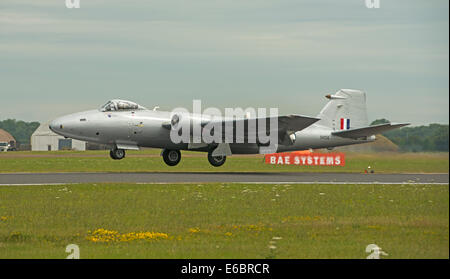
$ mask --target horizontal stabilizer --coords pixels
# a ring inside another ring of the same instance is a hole
[[[333,132],[332,135],[333,135],[346,138],[354,138],[354,139],[373,135],[382,133],[383,132],[394,129],[409,125],[409,123],[405,123],[397,124],[385,123],[387,124],[383,124],[371,126],[360,128],[350,129],[341,131]]]

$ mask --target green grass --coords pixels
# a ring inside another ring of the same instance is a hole
[[[262,156],[232,156],[227,158],[227,162],[221,167],[217,168],[210,166],[204,153],[188,152],[181,152],[184,156],[177,167],[168,167],[159,156],[159,150],[145,150],[141,152],[131,151],[125,159],[118,161],[110,159],[107,151],[99,151],[77,152],[72,151],[54,152],[12,152],[0,154],[0,172],[6,173],[11,172],[160,172],[183,171],[202,172],[206,171],[223,172],[343,172],[354,172],[361,173],[370,165],[375,172],[380,173],[448,173],[449,165],[449,158],[448,153],[370,153],[366,154],[352,153],[346,153],[346,166],[325,167],[321,166],[269,165],[265,164]]]
[[[390,255],[384,258],[449,258],[449,185],[278,185],[211,183],[207,184],[89,184],[71,185],[0,187],[0,258],[66,258],[65,247],[72,243],[79,245],[82,258],[366,258],[365,249],[368,244],[375,243]],[[100,228],[116,231],[121,234],[133,232],[158,232],[168,234],[168,239],[101,242],[94,242],[88,239],[93,231]],[[268,245],[274,245],[277,249],[270,249]],[[274,236],[282,239],[273,240]]]

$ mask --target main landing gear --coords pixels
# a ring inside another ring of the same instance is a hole
[[[180,162],[181,158],[181,151],[177,150],[164,149],[161,154],[165,163],[169,166],[175,166]],[[212,151],[209,151],[207,157],[210,164],[215,167],[219,167],[223,165],[224,164],[226,160],[226,156],[223,155],[219,156],[214,156],[212,155]],[[120,160],[124,158],[126,154],[125,150],[123,149],[115,149],[117,148],[110,150],[110,157],[115,160]]]
[[[174,166],[176,165],[180,162],[181,158],[181,151],[177,150],[164,149],[161,154],[165,163],[170,166]],[[217,167],[221,166],[225,163],[226,159],[226,156],[212,156],[212,151],[208,152],[208,160],[211,165],[215,167]]]
[[[215,167],[217,167],[221,166],[225,163],[226,159],[226,156],[212,156],[212,151],[208,152],[208,160],[211,165]]]
[[[174,166],[178,164],[180,162],[181,158],[181,152],[178,150],[174,150],[164,149],[162,152],[163,159],[166,164],[170,166]]]
[[[125,155],[125,150],[123,149],[112,149],[110,152],[110,157],[115,160],[120,160],[124,158],[126,154]]]

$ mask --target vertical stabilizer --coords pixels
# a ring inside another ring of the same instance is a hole
[[[329,101],[321,111],[318,116],[321,120],[317,122],[318,125],[322,125],[330,128],[336,131],[369,126],[368,125],[368,121],[366,107],[366,95],[363,91],[351,89],[342,89],[333,95],[326,95]]]

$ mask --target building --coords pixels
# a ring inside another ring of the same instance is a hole
[[[48,123],[44,124],[41,124],[37,130],[32,134],[31,139],[31,151],[45,151],[68,150],[75,150],[82,151],[86,150],[86,142],[67,138],[67,139],[62,136],[56,134],[49,129]]]
[[[12,135],[6,131],[2,129],[0,129],[0,151],[15,150],[16,146],[16,141]]]

